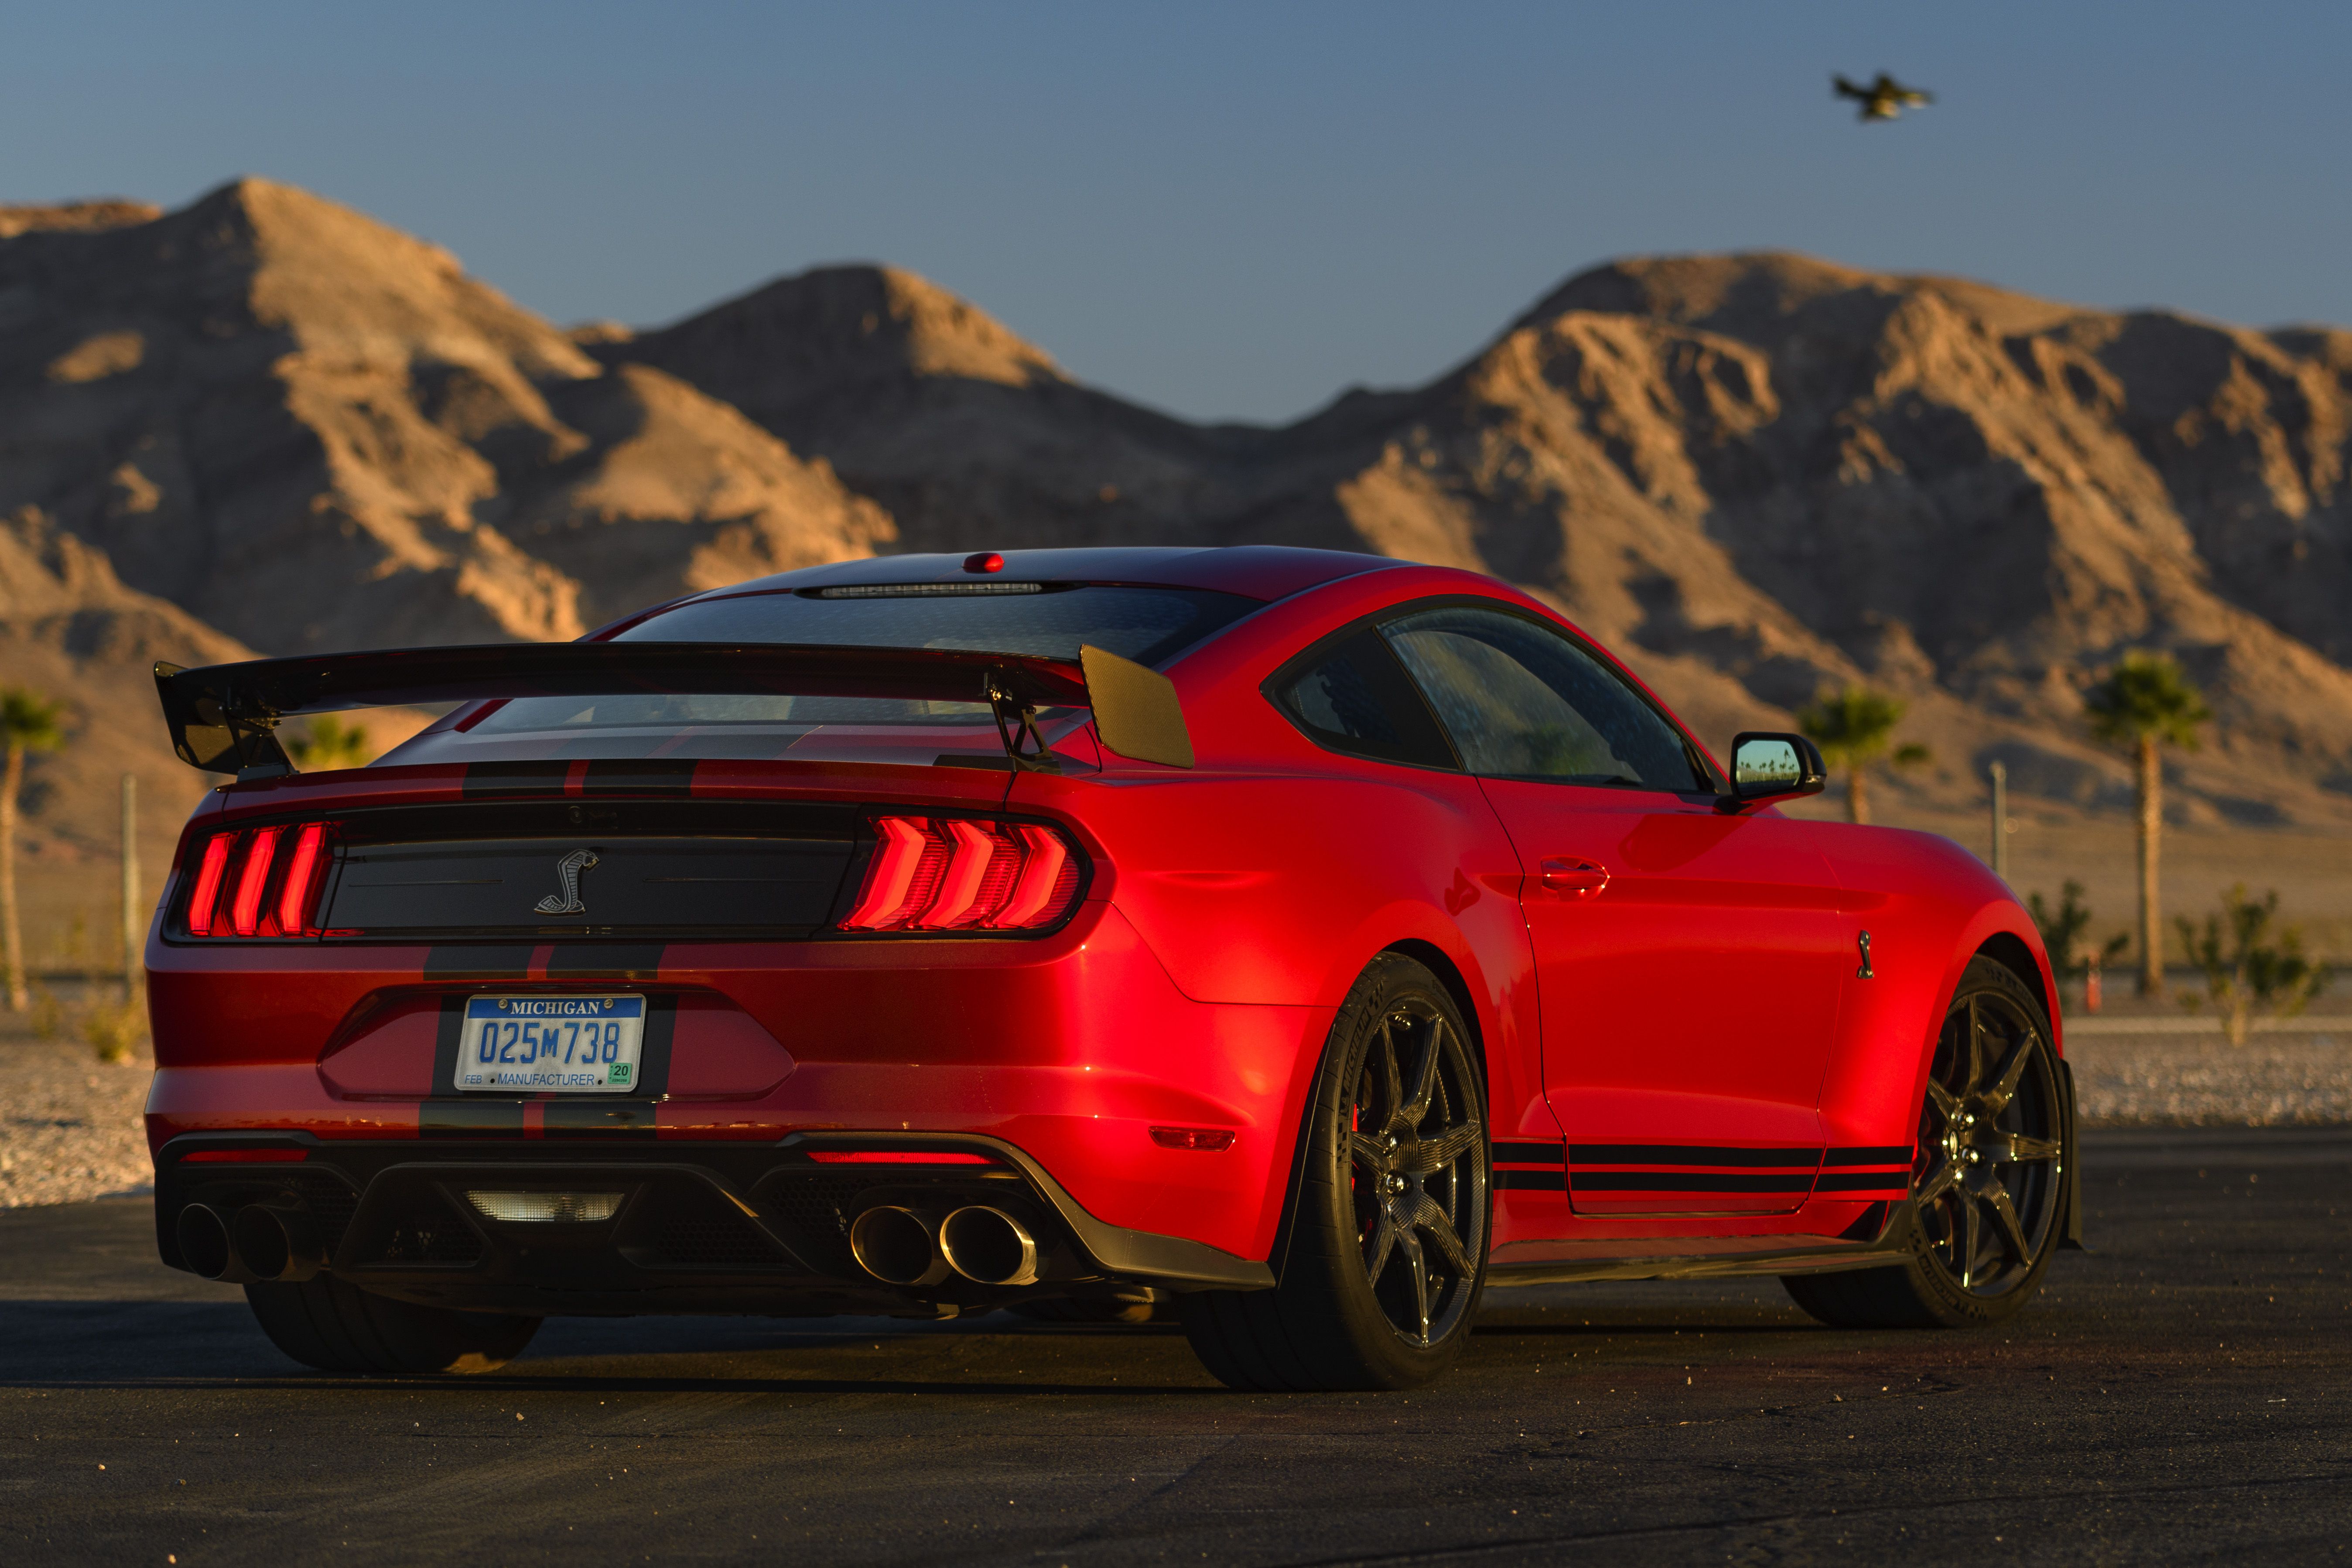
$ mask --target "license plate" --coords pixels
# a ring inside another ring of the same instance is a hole
[[[541,995],[478,995],[468,999],[460,1037],[454,1087],[459,1090],[629,1092],[638,1088],[645,1011],[643,995],[562,996]]]

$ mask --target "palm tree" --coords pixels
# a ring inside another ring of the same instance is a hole
[[[2084,702],[2094,733],[2103,741],[2135,752],[2141,964],[2137,988],[2144,996],[2160,994],[2163,984],[2158,877],[2161,824],[2161,773],[2158,748],[2160,742],[2192,750],[2199,745],[2198,729],[2212,717],[2200,694],[2170,657],[2155,654],[2126,653],[2107,677],[2085,694]]]
[[[364,725],[347,725],[330,714],[310,720],[304,734],[285,737],[285,748],[291,761],[308,772],[364,767],[373,754]]]
[[[1859,687],[1849,687],[1840,692],[1825,695],[1797,715],[1799,725],[1832,766],[1843,765],[1848,772],[1847,810],[1849,822],[1866,825],[1870,818],[1865,769],[1889,752],[1893,729],[1903,718],[1906,706],[1894,698]],[[1895,748],[1889,760],[1897,767],[1918,766],[1931,760],[1928,749],[1916,743]]]
[[[25,1012],[30,1002],[25,970],[16,875],[16,817],[27,752],[55,750],[64,742],[63,703],[46,700],[28,689],[12,686],[0,689],[0,740],[5,746],[5,775],[0,777],[0,927],[4,927],[6,1005],[11,1012]]]

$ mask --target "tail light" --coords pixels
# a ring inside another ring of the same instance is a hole
[[[1051,926],[1066,914],[1077,894],[1082,861],[1060,831],[1041,825],[978,819],[884,816],[873,820],[877,842],[855,905],[840,926],[849,931],[1013,931]]]
[[[317,823],[268,826],[214,835],[202,847],[184,918],[189,935],[212,938],[268,938],[314,937],[320,934],[317,906],[331,857],[328,848],[330,824]]]

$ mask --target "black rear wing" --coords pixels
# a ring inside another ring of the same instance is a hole
[[[753,644],[605,642],[440,647],[265,659],[191,668],[158,662],[153,672],[177,755],[194,767],[252,779],[295,772],[274,731],[283,718],[367,707],[426,705],[507,699],[660,694],[824,696],[986,703],[1014,767],[1054,772],[1055,763],[1034,727],[1036,709],[1055,707],[1089,708],[1103,745],[1125,757],[1190,768],[1194,757],[1172,682],[1148,668],[1088,645],[1075,660],[958,650]]]

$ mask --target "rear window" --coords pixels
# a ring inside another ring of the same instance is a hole
[[[1091,645],[1154,668],[1261,605],[1254,599],[1213,591],[1149,586],[990,582],[914,585],[843,585],[810,590],[753,593],[694,601],[660,613],[618,635],[616,641],[750,643],[953,649],[1076,659],[1082,645]],[[595,699],[525,699],[504,703],[473,727],[476,733],[687,727],[705,729],[991,723],[986,704],[853,698],[632,694]]]

